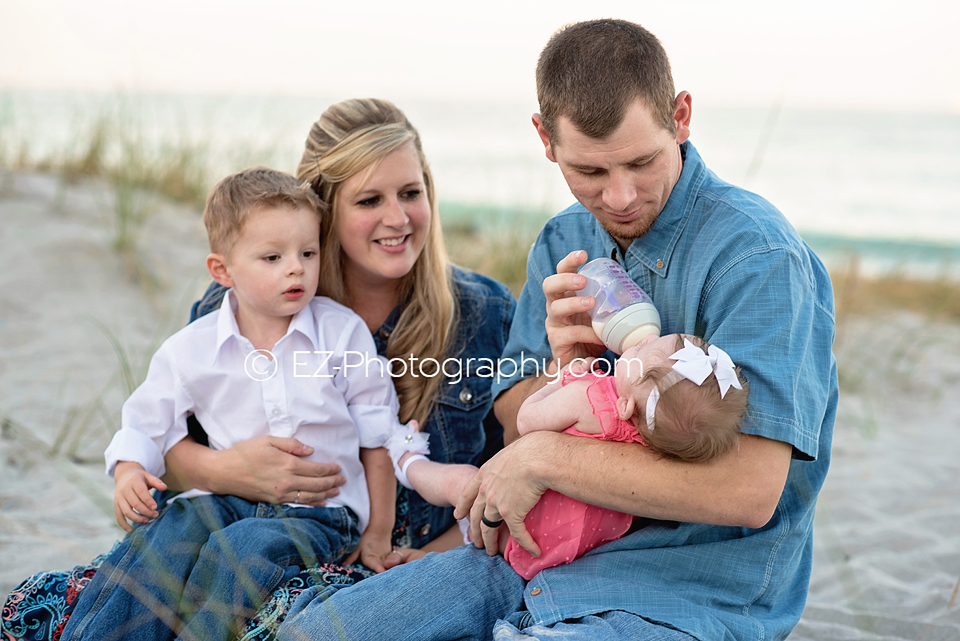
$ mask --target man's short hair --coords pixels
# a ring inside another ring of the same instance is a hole
[[[536,73],[537,91],[543,125],[553,140],[557,134],[557,119],[565,116],[582,134],[599,139],[606,138],[622,123],[627,108],[638,98],[642,99],[660,125],[673,133],[676,129],[674,118],[674,84],[667,54],[656,37],[639,25],[621,20],[603,19],[577,23],[563,27],[552,36],[539,57]]]
[[[244,219],[251,213],[264,208],[285,206],[294,209],[304,208],[316,212],[319,218],[323,210],[319,199],[308,184],[300,181],[288,174],[264,167],[254,167],[226,177],[215,185],[208,197],[203,214],[203,221],[207,231],[210,248],[213,253],[227,254],[240,232]]]

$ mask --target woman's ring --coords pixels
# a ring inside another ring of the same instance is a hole
[[[488,527],[493,528],[497,528],[504,523],[503,519],[495,521],[488,520],[486,516],[482,514],[481,517],[481,522]]]
[[[294,502],[298,504],[300,503],[300,497],[301,491],[299,490],[298,489],[296,497]]]

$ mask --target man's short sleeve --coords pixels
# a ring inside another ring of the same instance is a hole
[[[811,460],[817,456],[819,432],[830,396],[831,379],[823,374],[832,371],[831,348],[833,337],[833,313],[820,302],[819,284],[812,279],[808,256],[792,248],[772,248],[743,257],[737,257],[716,271],[703,293],[699,319],[706,331],[704,338],[728,353],[750,383],[748,418],[742,428],[743,432],[791,443],[800,458]]]

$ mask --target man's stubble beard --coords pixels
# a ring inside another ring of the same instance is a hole
[[[618,223],[597,219],[603,228],[622,246],[628,247],[635,239],[640,237],[647,233],[652,227],[660,213],[658,211],[656,214],[643,216],[635,220],[628,223]]]

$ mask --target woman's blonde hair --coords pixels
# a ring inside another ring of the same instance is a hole
[[[433,180],[417,131],[398,108],[388,101],[376,99],[352,99],[331,105],[311,128],[297,172],[298,179],[309,182],[315,193],[328,205],[321,222],[321,279],[318,293],[344,304],[349,303],[344,281],[342,248],[337,234],[339,190],[344,181],[362,171],[371,171],[390,153],[412,142],[420,159],[431,215],[426,244],[411,270],[401,281],[398,296],[403,308],[395,327],[388,339],[386,356],[394,367],[394,382],[400,402],[400,419],[403,423],[415,418],[423,425],[434,406],[443,378],[439,371],[425,370],[426,377],[415,370],[413,356],[420,360],[433,359],[439,364],[449,355],[453,331],[457,317],[450,266],[441,231]],[[406,364],[397,371],[400,360]]]

